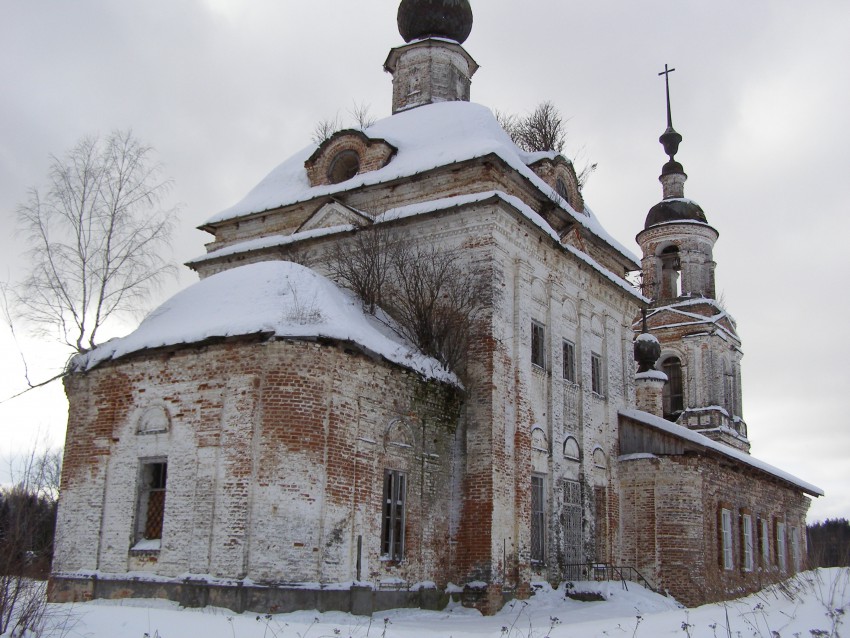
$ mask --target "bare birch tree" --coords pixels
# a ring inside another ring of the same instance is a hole
[[[29,244],[27,277],[16,287],[12,302],[15,317],[22,319],[38,334],[59,334],[60,340],[79,353],[96,347],[100,329],[113,316],[126,311],[137,311],[153,290],[174,272],[174,266],[163,254],[169,246],[175,211],[160,206],[172,183],[162,177],[161,165],[154,161],[152,148],[142,143],[128,131],[116,131],[104,139],[85,137],[63,157],[52,156],[46,189],[30,189],[28,200],[18,207],[19,230]]]

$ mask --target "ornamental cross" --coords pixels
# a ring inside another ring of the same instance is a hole
[[[667,123],[668,129],[672,129],[672,121],[670,99],[669,74],[675,71],[675,68],[671,69],[665,63],[665,71],[658,73],[659,76],[664,75],[665,77],[666,90],[667,108]]]

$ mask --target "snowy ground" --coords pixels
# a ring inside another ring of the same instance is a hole
[[[147,638],[324,638],[328,637],[421,638],[442,637],[549,638],[646,637],[679,636],[689,638],[756,637],[781,638],[842,635],[845,610],[850,612],[850,568],[807,572],[784,584],[735,601],[689,609],[679,608],[674,602],[629,582],[627,591],[621,583],[576,583],[577,591],[599,591],[607,600],[600,602],[579,602],[565,598],[563,590],[542,589],[528,601],[515,601],[493,617],[484,617],[472,610],[452,605],[444,611],[398,610],[377,614],[372,618],[333,613],[302,612],[261,617],[254,613],[237,614],[221,609],[183,609],[172,603],[154,600],[97,601],[73,605],[49,605],[46,626],[39,635],[48,638]]]

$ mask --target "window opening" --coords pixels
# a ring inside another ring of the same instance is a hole
[[[575,364],[575,346],[572,342],[564,340],[563,345],[563,379],[571,383],[576,383]]]
[[[780,571],[786,571],[787,567],[786,556],[785,524],[782,522],[777,522],[776,531],[777,540],[776,538],[777,561]]]
[[[143,463],[141,470],[141,476],[136,536],[136,543],[145,540],[161,540],[162,536],[165,507],[167,476],[167,463],[163,461]]]
[[[667,299],[676,298],[681,295],[680,282],[680,274],[681,262],[678,246],[669,246],[663,250],[660,257],[661,261],[661,299]]]
[[[531,332],[531,363],[536,367],[545,368],[545,327],[536,321],[532,321]]]
[[[734,566],[732,547],[732,516],[730,510],[723,508],[721,511],[721,524],[722,546],[722,552],[723,566],[725,570],[732,570]]]
[[[592,352],[591,357],[591,388],[594,393],[600,396],[604,396],[605,392],[604,383],[604,374],[601,355]]]
[[[664,418],[671,421],[676,421],[676,420],[684,408],[683,393],[683,383],[681,362],[678,357],[673,356],[664,360],[661,365],[661,370],[668,376],[668,381],[664,386],[662,390],[662,398]]]
[[[742,517],[743,533],[743,565],[744,571],[753,571],[754,567],[754,558],[753,535],[752,516],[748,514],[744,514]]]
[[[343,150],[334,157],[328,169],[327,177],[331,184],[337,184],[348,180],[354,177],[360,171],[360,159],[358,154],[352,150]]]
[[[531,476],[532,506],[531,535],[531,560],[532,564],[543,564],[545,559],[545,515],[544,506],[545,502],[544,485],[544,478],[541,476]]]
[[[562,178],[558,177],[556,181],[556,190],[559,195],[565,200],[569,203],[568,189],[566,184]]]
[[[382,556],[391,560],[398,561],[402,560],[404,556],[405,538],[405,511],[406,489],[406,474],[393,470],[386,470],[384,477],[384,491],[382,539]]]

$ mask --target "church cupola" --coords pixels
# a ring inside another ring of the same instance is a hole
[[[471,32],[473,21],[472,11],[468,0],[402,0],[398,10],[397,22],[400,34],[407,44],[392,50],[384,64],[385,70],[393,75],[393,113],[433,103],[449,101],[470,101],[471,78],[478,69],[478,65],[462,46]]]
[[[658,303],[666,303],[684,297],[702,297],[715,298],[713,247],[719,235],[708,223],[705,213],[697,203],[684,197],[684,186],[687,176],[681,163],[674,159],[683,138],[673,127],[670,101],[669,74],[674,71],[665,65],[665,71],[659,74],[665,76],[667,104],[667,128],[659,139],[668,158],[659,177],[663,190],[663,199],[648,211],[643,231],[635,237],[643,252],[644,293]]]

